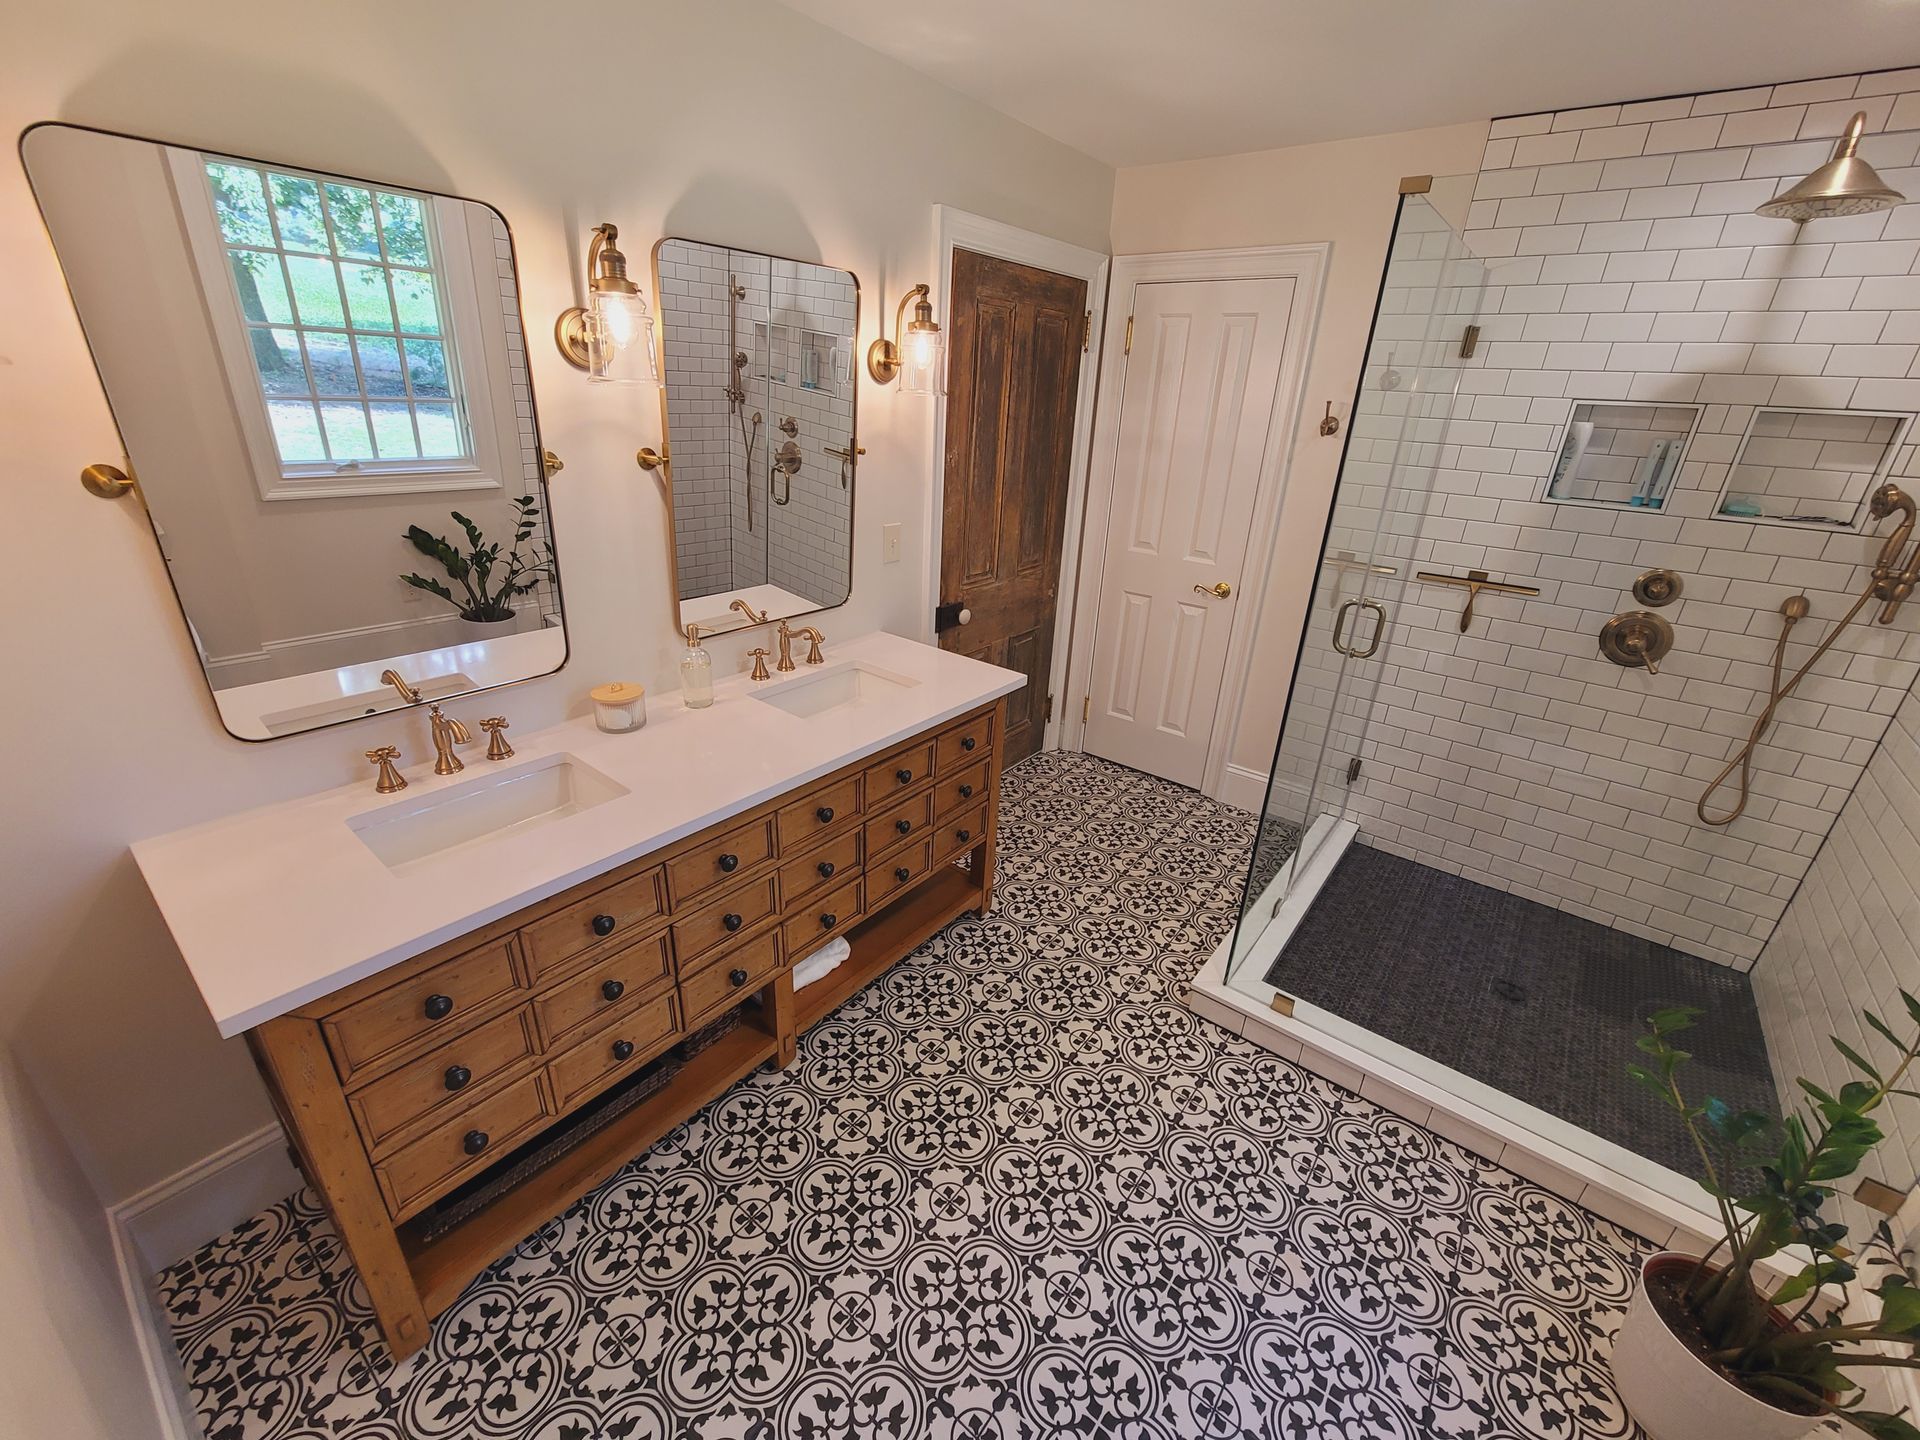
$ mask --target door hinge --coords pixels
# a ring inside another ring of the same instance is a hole
[[[1130,354],[1134,328],[1134,316],[1130,314],[1127,320],[1123,351],[1124,354]]]
[[[1350,785],[1360,777],[1362,763],[1359,757],[1351,757],[1346,768],[1346,781]]]
[[[1470,358],[1474,356],[1481,331],[1481,327],[1477,324],[1470,324],[1464,329],[1458,354],[1460,358]]]
[[[1088,694],[1083,700],[1083,710],[1082,717],[1083,725],[1090,722],[1091,702],[1091,698]]]
[[[1083,328],[1083,353],[1090,353],[1092,312],[1088,310],[1084,313]]]
[[[1043,723],[1051,723],[1054,711],[1054,694],[1048,693],[1045,698]]]

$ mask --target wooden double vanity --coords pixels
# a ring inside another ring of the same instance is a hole
[[[905,653],[950,681],[924,683],[927,704],[970,693],[976,703],[900,734],[907,699],[895,704],[885,744],[575,883],[242,1027],[308,1181],[325,1199],[396,1356],[424,1345],[430,1323],[481,1270],[747,1074],[794,1058],[797,1036],[959,914],[984,910],[992,892],[1002,696],[1018,682],[1006,672],[889,637],[870,637],[893,661]],[[246,816],[136,847],[144,870],[227,1033],[223,967],[196,965],[196,938],[207,896],[190,897],[176,872],[198,853],[246,839]],[[761,728],[805,724],[760,711],[745,681],[729,683],[713,712],[679,712],[658,758],[671,765],[706,715]],[[843,936],[851,952],[835,970],[795,992],[792,965]],[[432,877],[419,868],[383,879],[400,890]],[[610,742],[643,759],[648,734]],[[551,837],[600,812],[549,823]],[[436,871],[460,864],[457,852],[434,862]],[[348,807],[364,802],[352,792],[335,792]]]

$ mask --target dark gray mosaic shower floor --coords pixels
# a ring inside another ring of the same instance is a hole
[[[1684,1044],[1692,1057],[1681,1077],[1689,1097],[1717,1096],[1736,1106],[1778,1113],[1774,1081],[1748,975],[1514,895],[1357,843],[1351,845],[1266,978],[1273,985],[1661,1164],[1692,1175],[1698,1160],[1678,1121],[1626,1076],[1646,1014],[1666,1006],[1691,1005],[1706,1011]]]
[[[1623,1440],[1638,1435],[1613,1390],[1606,1362],[1645,1242],[1475,1155],[1194,1015],[1185,986],[1235,918],[1254,820],[1195,792],[1084,756],[1041,753],[1007,772],[993,912],[958,920],[804,1036],[794,1065],[749,1076],[492,1267],[435,1323],[426,1349],[396,1364],[377,1337],[363,1290],[312,1193],[294,1195],[161,1273],[158,1283],[196,1410],[211,1440],[1280,1440]]]

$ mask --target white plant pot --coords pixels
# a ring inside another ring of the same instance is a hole
[[[1664,1251],[1645,1260],[1614,1348],[1612,1362],[1614,1382],[1628,1411],[1653,1440],[1802,1440],[1821,1424],[1820,1418],[1786,1412],[1746,1393],[1700,1360],[1669,1328],[1647,1293],[1646,1272],[1674,1260],[1696,1265],[1697,1258]]]

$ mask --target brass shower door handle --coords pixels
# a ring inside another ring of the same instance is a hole
[[[1211,586],[1196,584],[1193,588],[1196,593],[1209,595],[1222,599],[1229,598],[1233,592],[1233,587],[1229,582],[1221,581]]]

